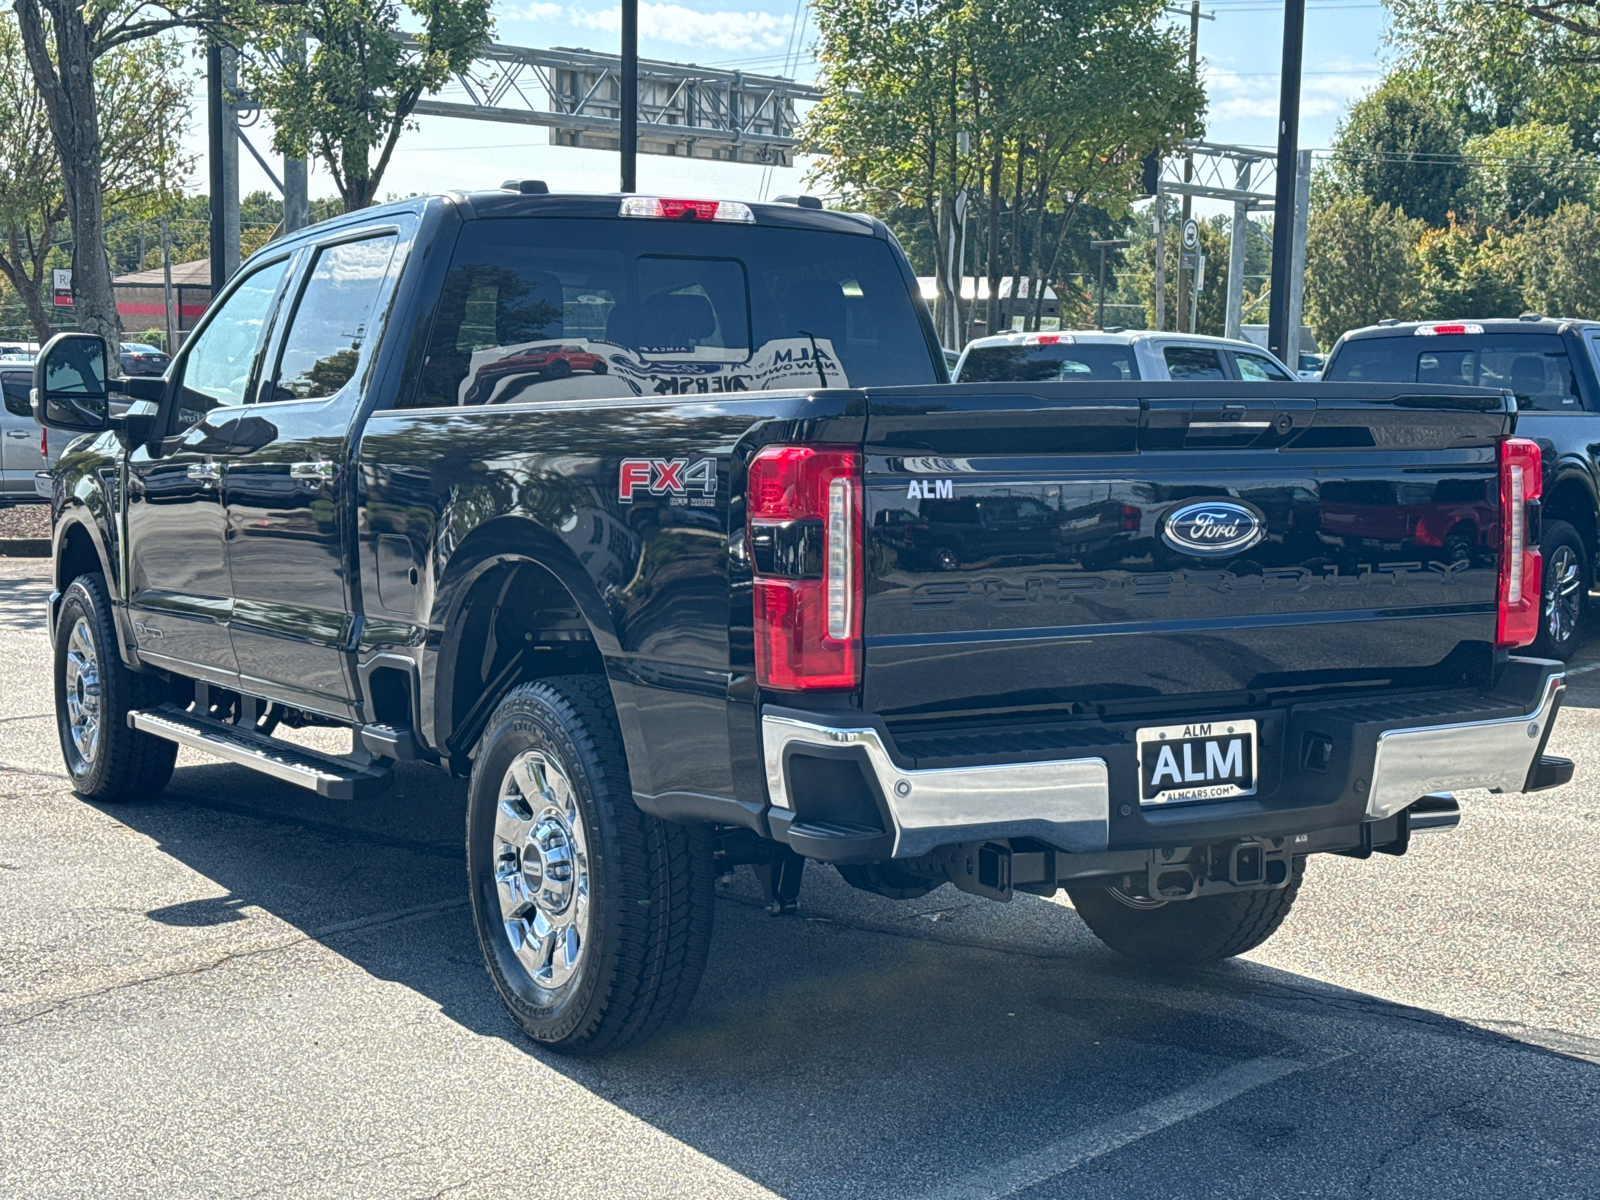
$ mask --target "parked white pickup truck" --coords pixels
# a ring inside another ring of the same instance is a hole
[[[1269,352],[1247,341],[1199,335],[1146,331],[1096,330],[1001,334],[970,341],[952,371],[953,381],[962,383],[1107,381],[1134,380],[1293,382],[1296,377]]]

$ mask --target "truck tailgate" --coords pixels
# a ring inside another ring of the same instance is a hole
[[[1288,688],[1305,695],[1369,686],[1436,686],[1488,668],[1496,630],[1496,578],[1500,544],[1497,440],[1513,430],[1510,397],[1479,389],[1354,385],[1126,384],[976,385],[869,390],[865,467],[866,580],[864,707],[882,715],[1091,714],[1203,711],[1208,705],[1248,703]]]

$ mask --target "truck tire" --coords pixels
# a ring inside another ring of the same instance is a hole
[[[1548,520],[1543,523],[1540,544],[1543,560],[1539,636],[1528,652],[1536,657],[1566,661],[1571,658],[1585,629],[1585,602],[1588,590],[1589,568],[1584,544],[1573,526],[1561,520]]]
[[[102,574],[81,575],[69,585],[62,600],[54,648],[54,679],[58,731],[64,758],[75,792],[87,799],[106,803],[152,797],[163,791],[173,771],[177,744],[131,729],[126,722],[129,711],[161,704],[169,690],[163,678],[130,671],[121,661],[111,615],[111,606]]]
[[[644,1039],[684,1015],[695,993],[708,956],[714,906],[713,854],[708,830],[660,821],[634,806],[622,742],[605,677],[585,675],[553,678],[515,688],[497,707],[478,746],[468,794],[467,857],[473,915],[489,974],[512,1018],[533,1040],[567,1054],[610,1051]]]
[[[1127,897],[1111,888],[1068,888],[1068,893],[1080,917],[1095,935],[1110,948],[1131,959],[1157,966],[1192,966],[1236,956],[1261,945],[1278,929],[1293,905],[1303,878],[1305,857],[1295,857],[1290,880],[1283,888],[1156,903]]]

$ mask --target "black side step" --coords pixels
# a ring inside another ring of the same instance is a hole
[[[235,725],[186,712],[169,703],[152,709],[130,711],[127,723],[136,730],[174,742],[306,788],[331,799],[361,799],[384,791],[393,781],[393,771],[386,765],[359,762],[323,755]]]
[[[1569,782],[1574,774],[1575,764],[1572,760],[1554,755],[1542,754],[1530,774],[1529,784],[1524,790],[1530,792],[1539,791],[1561,786]]]

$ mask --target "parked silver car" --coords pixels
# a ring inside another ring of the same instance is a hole
[[[32,379],[32,362],[0,361],[0,391],[3,395],[3,404],[0,408],[0,504],[35,501],[45,498],[40,481],[48,482],[47,473],[71,437],[60,432],[43,430],[33,419],[30,406]]]
[[[1292,382],[1296,377],[1272,354],[1250,342],[1210,336],[1148,331],[1092,330],[1030,333],[1007,333],[970,341],[952,373],[955,382],[1039,382],[1085,380],[1238,380],[1248,382]]]

